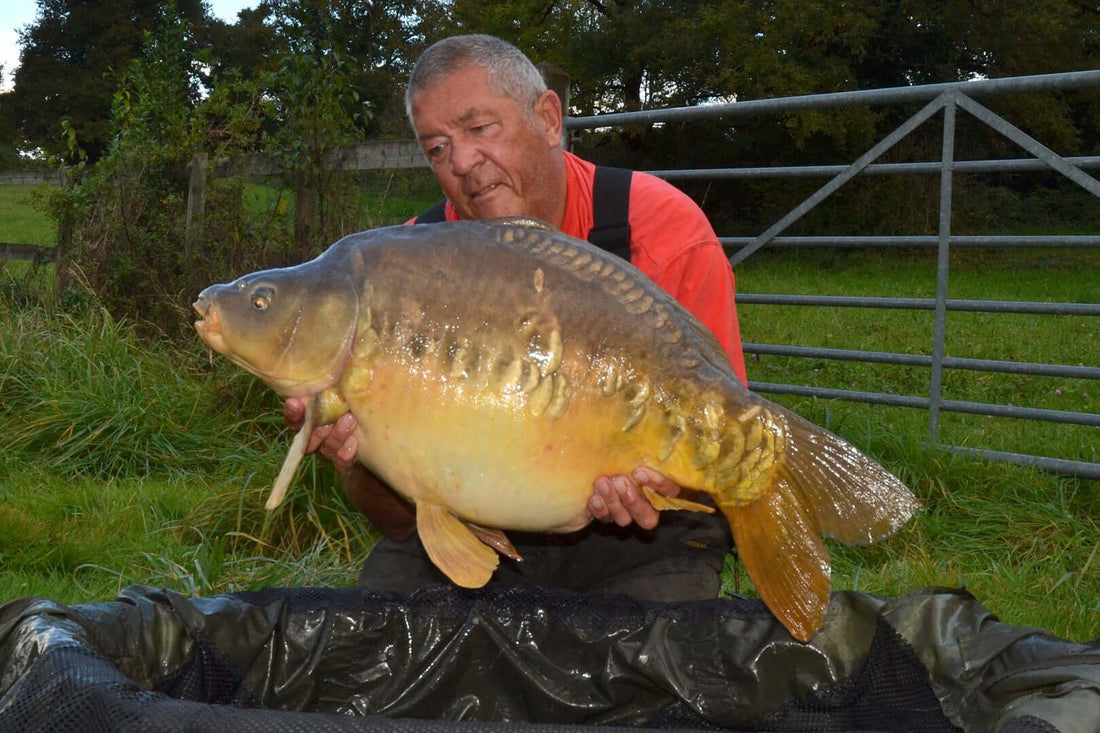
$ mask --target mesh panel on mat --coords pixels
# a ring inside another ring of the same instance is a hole
[[[680,604],[642,604],[627,598],[542,591],[531,588],[465,590],[440,586],[401,599],[350,589],[289,589],[192,599],[141,586],[125,590],[117,601],[68,607],[29,598],[0,608],[0,730],[206,730],[261,731],[424,730],[576,730],[576,724],[701,729],[840,731],[868,730],[953,731],[940,705],[944,699],[966,699],[925,666],[944,650],[913,649],[909,627],[933,628],[944,619],[919,620],[934,613],[954,619],[965,617],[952,603],[973,601],[948,594],[943,602],[888,602],[855,592],[835,594],[825,628],[808,644],[794,643],[759,602],[739,598]],[[952,715],[964,722],[968,713],[952,701]]]

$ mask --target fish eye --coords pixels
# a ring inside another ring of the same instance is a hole
[[[254,309],[262,311],[267,309],[274,294],[273,288],[262,286],[255,289],[251,295],[251,303]]]

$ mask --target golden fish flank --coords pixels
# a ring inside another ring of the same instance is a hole
[[[456,583],[474,588],[487,582],[500,561],[496,549],[509,547],[501,530],[568,532],[590,521],[586,506],[594,478],[648,464],[686,488],[708,494],[729,521],[740,557],[765,602],[796,638],[807,640],[821,625],[829,598],[829,557],[822,536],[857,544],[885,537],[904,523],[918,506],[910,491],[882,467],[839,438],[743,388],[714,338],[684,309],[628,263],[528,219],[380,229],[346,237],[310,263],[258,273],[200,293],[196,328],[211,347],[258,375],[282,395],[304,398],[310,406],[306,425],[295,439],[267,506],[281,502],[312,428],[350,408],[359,419],[360,460],[416,505],[418,530],[430,558]],[[645,491],[657,508],[713,512],[712,507]],[[249,299],[261,287],[268,307],[258,313]],[[282,338],[280,359],[271,359],[271,345]]]

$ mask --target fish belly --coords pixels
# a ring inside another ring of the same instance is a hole
[[[359,422],[359,460],[413,502],[427,501],[444,506],[459,517],[486,526],[527,531],[570,532],[585,526],[591,519],[587,506],[594,479],[606,470],[609,457],[580,410],[552,421],[528,415],[522,400],[506,394],[452,383],[396,365],[374,369],[367,393],[346,399]]]

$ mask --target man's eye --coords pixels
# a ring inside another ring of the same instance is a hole
[[[426,151],[426,156],[431,160],[438,160],[442,156],[446,146],[442,143],[429,147]]]

